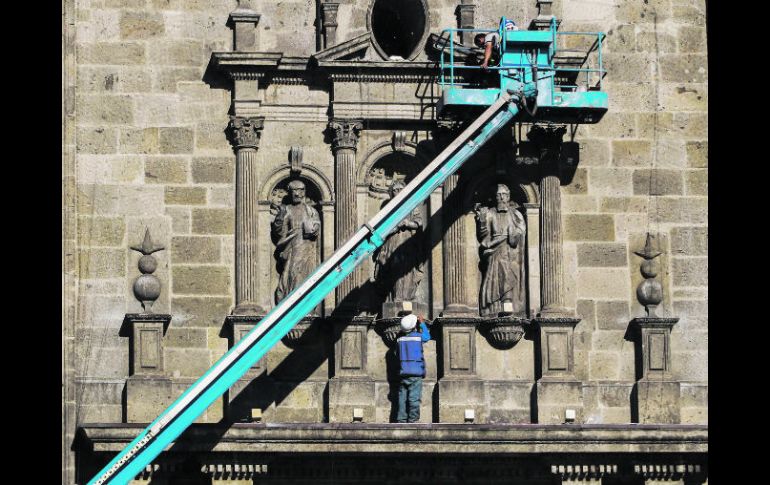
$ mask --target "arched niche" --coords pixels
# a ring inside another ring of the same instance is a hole
[[[359,210],[363,209],[364,220],[369,220],[390,200],[389,189],[394,179],[399,179],[408,184],[429,162],[417,151],[417,145],[408,141],[397,150],[391,142],[382,142],[371,149],[366,155],[363,162],[359,167],[357,175],[357,198]],[[430,201],[426,200],[418,209],[422,222],[421,241],[420,245],[423,249],[423,275],[416,294],[414,302],[422,312],[427,314],[430,304],[431,268],[430,235]],[[368,294],[364,296],[371,311],[379,314],[385,297],[378,292],[382,289],[372,280],[374,273],[374,262],[370,259],[363,264],[363,270],[372,284],[368,286]]]
[[[429,8],[427,0],[371,0],[367,13],[367,28],[371,33],[371,41],[379,55],[384,59],[401,58],[405,60],[412,60],[417,56],[424,45],[429,34],[430,21]]]
[[[318,211],[321,222],[321,233],[318,244],[318,255],[317,259],[319,263],[328,258],[333,252],[334,236],[334,202],[332,189],[327,177],[314,167],[304,166],[299,173],[292,172],[289,166],[285,165],[270,172],[259,190],[258,210],[259,244],[257,248],[259,273],[259,304],[268,310],[274,306],[274,296],[279,276],[277,261],[275,255],[275,242],[272,237],[271,226],[277,212],[278,205],[289,202],[287,186],[292,180],[300,180],[305,184],[308,203]],[[320,310],[323,315],[323,308],[331,308],[332,302],[328,296]]]
[[[469,303],[478,308],[478,293],[481,283],[481,261],[478,251],[479,244],[476,235],[475,209],[478,204],[488,207],[494,207],[497,184],[504,184],[509,188],[512,202],[516,203],[516,208],[524,217],[526,224],[525,244],[523,248],[524,277],[526,282],[524,300],[528,316],[532,317],[539,306],[540,296],[540,264],[539,243],[540,221],[539,215],[540,207],[539,189],[535,183],[524,183],[510,172],[498,173],[493,166],[479,173],[475,173],[470,177],[466,174],[460,177],[460,184],[464,185],[462,196],[462,215],[464,223],[464,243],[466,267],[466,281],[469,287],[468,296],[473,299]]]

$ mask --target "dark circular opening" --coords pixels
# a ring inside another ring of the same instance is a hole
[[[408,59],[422,37],[425,28],[426,18],[422,2],[418,0],[377,0],[374,5],[371,19],[372,31],[375,41],[388,56],[399,56]]]

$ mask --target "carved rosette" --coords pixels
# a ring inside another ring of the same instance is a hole
[[[363,122],[359,120],[334,120],[329,123],[329,127],[333,135],[332,148],[335,152],[340,149],[349,149],[356,150],[360,130],[363,129]]]
[[[509,316],[502,317],[485,320],[483,325],[479,329],[491,345],[497,349],[504,350],[512,348],[525,335],[525,327],[531,322],[527,319]]]
[[[236,150],[244,148],[258,148],[261,136],[261,131],[264,125],[264,118],[246,118],[234,116],[230,116],[230,121],[228,127],[228,132],[230,136],[230,142]]]

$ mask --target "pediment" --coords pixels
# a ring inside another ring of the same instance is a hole
[[[333,61],[360,60],[364,59],[371,45],[371,33],[367,32],[356,37],[313,54],[311,57],[319,61]]]

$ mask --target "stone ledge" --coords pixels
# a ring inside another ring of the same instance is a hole
[[[331,424],[327,423],[307,424],[257,424],[237,423],[228,428],[221,425],[192,425],[174,445],[174,451],[332,453],[398,453],[411,443],[419,446],[423,453],[458,454],[488,453],[497,454],[528,454],[562,452],[603,453],[706,453],[708,449],[708,425],[548,425],[526,424],[511,425],[426,424]],[[97,452],[116,452],[122,450],[145,426],[134,424],[84,424],[79,429],[79,447]]]

